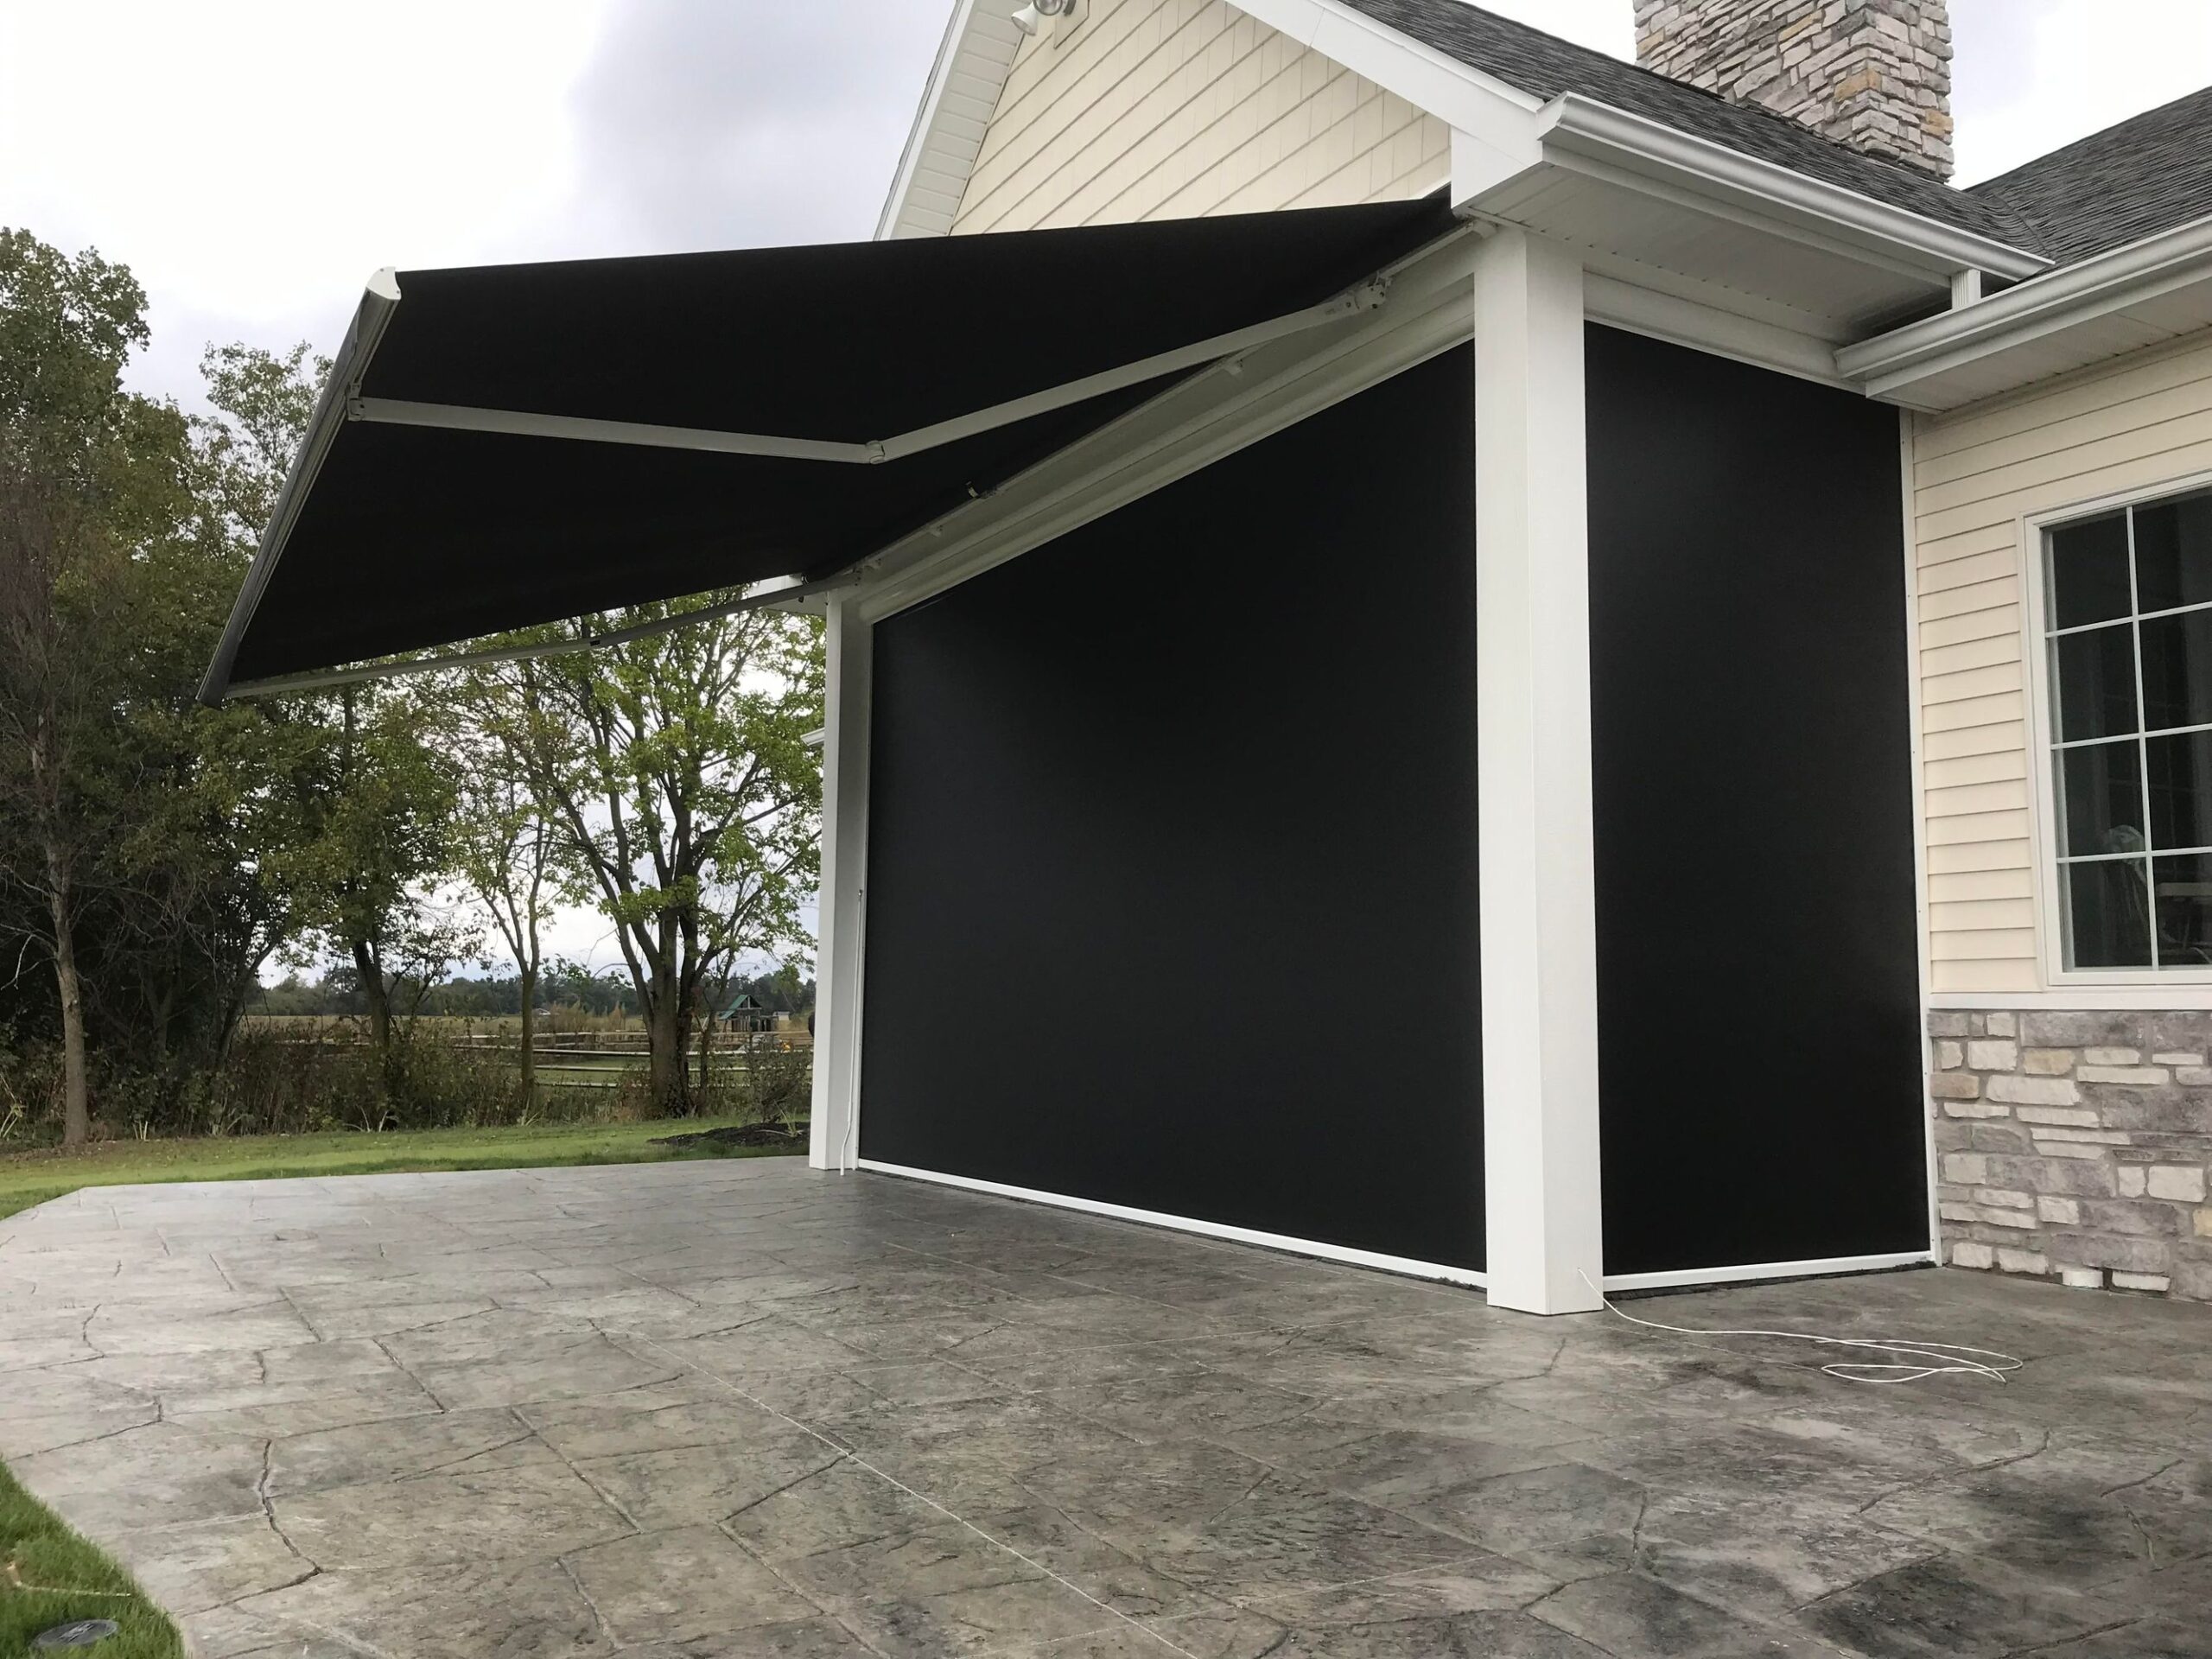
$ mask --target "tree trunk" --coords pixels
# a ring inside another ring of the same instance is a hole
[[[520,1045],[519,1073],[522,1096],[526,1105],[535,1101],[535,1067],[534,1047],[535,1016],[534,1001],[537,974],[536,966],[522,966],[519,970],[519,1038]]]
[[[696,1020],[691,996],[679,989],[671,999],[674,1006],[674,1027],[671,1036],[671,1051],[677,1058],[677,1109],[683,1116],[696,1115],[699,1106],[691,1075],[690,1043]]]
[[[677,990],[657,974],[643,1015],[646,1029],[649,1055],[649,1085],[655,1109],[666,1116],[681,1116],[684,1102],[683,1081],[688,1061],[683,1042]]]
[[[697,1084],[702,1098],[709,1097],[711,1084],[712,1039],[715,1026],[715,1009],[710,1001],[704,1006],[699,1020]]]
[[[82,1146],[90,1139],[86,1042],[81,987],[73,948],[73,903],[65,861],[50,844],[47,850],[51,909],[54,936],[54,960],[64,1040],[64,1145]]]
[[[367,942],[357,940],[351,943],[352,954],[368,1014],[373,1045],[380,1059],[390,1058],[391,1020],[389,994],[378,959]]]

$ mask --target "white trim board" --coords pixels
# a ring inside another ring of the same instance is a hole
[[[854,1166],[862,1171],[1138,1224],[1433,1281],[1487,1290],[1485,1273],[1222,1224],[861,1157]],[[1933,1250],[1602,1276],[1606,1292],[1681,1287],[1876,1272],[1936,1262]]]
[[[874,239],[949,235],[988,124],[1025,37],[1011,21],[1013,6],[994,0],[957,0],[878,223]]]
[[[1478,1288],[1484,1287],[1485,1276],[1482,1272],[1199,1219],[860,1157],[855,1166],[861,1170],[1090,1214],[1427,1280]]]
[[[1908,410],[1898,410],[1902,567],[1901,573],[1905,626],[1905,674],[1909,728],[1909,791],[1913,830],[1915,960],[1919,1028],[1914,1034],[1921,1084],[1920,1104],[1927,1222],[1930,1241],[1942,1240],[1940,1166],[1933,1101],[1934,1048],[1928,1038],[1926,1016],[1933,982],[1932,935],[1927,833],[1926,777],[1921,656],[1922,622],[1918,582],[1915,473],[1917,415]]]
[[[1607,1292],[1664,1288],[1685,1288],[1762,1281],[1864,1274],[1936,1263],[1933,1249],[1720,1268],[1604,1275],[1603,1284]]]
[[[2071,982],[2046,989],[1982,992],[1940,992],[1931,995],[1928,1006],[1930,1012],[2005,1011],[2031,1012],[2212,1012],[2212,986],[2198,982],[2168,984],[2133,982],[2117,985]]]

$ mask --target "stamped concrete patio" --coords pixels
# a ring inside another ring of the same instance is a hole
[[[1884,1389],[1827,1379],[1782,1344],[1668,1337],[1599,1315],[1548,1322],[1489,1312],[1478,1295],[871,1176],[823,1176],[784,1160],[89,1191],[0,1224],[0,1450],[28,1484],[130,1563],[211,1658],[544,1659],[958,1655],[1434,1659],[1435,1656],[2212,1656],[2212,1310],[1935,1272],[1643,1300],[1637,1311],[1675,1322],[1946,1337],[2029,1357],[2009,1387],[1961,1376]]]

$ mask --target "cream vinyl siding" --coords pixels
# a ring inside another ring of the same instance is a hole
[[[1218,0],[1090,0],[1089,16],[1071,33],[1057,39],[1051,27],[1022,45],[988,127],[954,222],[955,234],[1332,205],[1420,196],[1448,182],[1451,139],[1445,124]]]
[[[1913,480],[1932,988],[1936,994],[2037,990],[2045,980],[2037,926],[2043,888],[2030,816],[2048,822],[2046,804],[2034,801],[2026,647],[2037,620],[2024,615],[2023,518],[2212,472],[2212,338],[2198,335],[2191,344],[2158,350],[2031,393],[1915,423]]]

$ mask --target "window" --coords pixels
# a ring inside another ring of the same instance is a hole
[[[2055,528],[2047,533],[2045,625],[2060,902],[2068,969],[2212,969],[2212,491],[2147,503]]]

